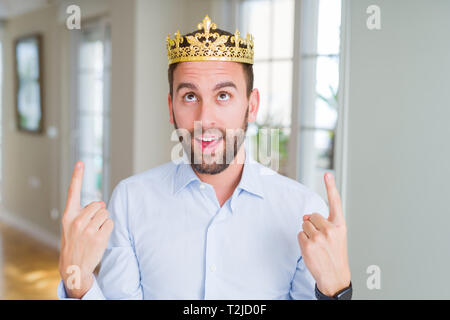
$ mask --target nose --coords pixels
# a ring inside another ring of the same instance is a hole
[[[215,127],[216,123],[216,118],[214,106],[211,105],[207,103],[202,103],[200,107],[200,113],[199,118],[198,120],[202,122],[202,127],[205,128]]]

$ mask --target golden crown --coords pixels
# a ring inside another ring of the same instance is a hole
[[[206,15],[202,22],[196,27],[204,32],[197,32],[189,35],[181,36],[179,30],[175,33],[175,38],[171,39],[170,33],[166,39],[166,43],[169,65],[175,63],[189,61],[205,61],[212,60],[240,62],[244,63],[253,64],[254,47],[253,36],[248,33],[245,39],[241,37],[237,28],[233,36],[220,34],[211,30],[217,30],[217,25]]]

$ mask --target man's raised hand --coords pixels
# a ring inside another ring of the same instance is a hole
[[[328,219],[323,218],[320,214],[316,213],[303,216],[303,231],[298,234],[298,240],[305,264],[316,281],[318,289],[324,294],[329,296],[333,296],[342,289],[347,288],[350,284],[350,270],[348,262],[346,230],[346,226],[342,208],[340,196],[336,186],[334,178],[330,173],[325,173],[324,178],[328,197],[329,207],[329,214]]]
[[[59,263],[59,271],[64,282],[67,295],[72,298],[81,298],[91,288],[93,281],[93,274],[94,270],[99,263],[105,251],[109,237],[113,229],[113,221],[109,218],[109,214],[103,201],[92,202],[82,209],[80,203],[82,182],[84,170],[84,166],[82,162],[78,161],[75,166],[67,197],[66,206],[62,219],[61,249]]]

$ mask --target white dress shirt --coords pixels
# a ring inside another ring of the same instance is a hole
[[[176,164],[171,162],[123,180],[114,188],[108,208],[115,225],[101,263],[100,271],[91,289],[84,295],[83,299],[315,299],[314,289],[315,281],[303,262],[296,234],[301,231],[303,215],[316,212],[328,218],[328,209],[324,201],[316,194],[298,182],[280,175],[251,159],[245,162],[240,182],[229,199],[220,207],[213,187],[201,181],[187,163]],[[58,287],[58,296],[62,299],[67,298],[62,280]]]

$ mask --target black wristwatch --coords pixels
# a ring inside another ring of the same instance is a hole
[[[352,284],[351,281],[349,286],[341,290],[331,297],[323,294],[317,287],[317,283],[315,286],[315,295],[318,300],[351,300],[352,296]]]

